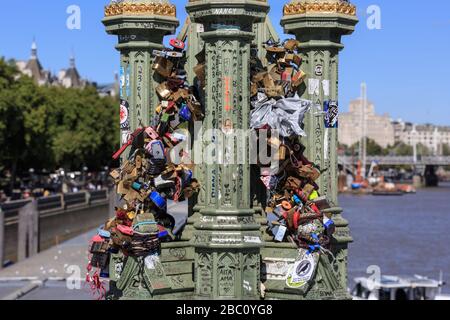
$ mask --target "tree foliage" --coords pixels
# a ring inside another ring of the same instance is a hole
[[[19,74],[13,63],[0,58],[0,145],[1,149],[0,158],[0,169],[21,172],[30,168],[51,170],[61,167],[78,171],[83,166],[87,166],[91,171],[110,164],[111,156],[119,143],[118,120],[118,102],[114,99],[109,97],[101,98],[93,87],[88,87],[84,89],[67,89],[59,87],[46,86],[42,87],[35,85],[31,78]]]
[[[367,144],[366,142],[367,148],[367,155],[372,156],[384,156],[389,154],[389,148],[384,148],[378,144],[373,139],[367,138]],[[357,142],[351,146],[349,150],[354,150],[355,154],[359,152],[359,148],[360,142]]]
[[[450,145],[448,144],[443,144],[443,149],[442,151],[444,156],[450,156]]]

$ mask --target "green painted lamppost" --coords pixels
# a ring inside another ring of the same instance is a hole
[[[152,120],[159,102],[155,89],[162,80],[152,69],[154,59],[152,50],[163,50],[163,38],[167,35],[174,34],[179,23],[176,17],[176,7],[165,0],[125,0],[123,1],[112,1],[105,9],[105,16],[102,21],[106,28],[107,33],[118,36],[118,43],[116,48],[120,53],[120,78],[121,118],[122,144],[129,133],[142,126],[148,126],[152,124]],[[179,246],[172,249],[169,244],[163,248],[162,262],[170,265],[164,269],[161,264],[155,271],[142,270],[143,262],[136,258],[127,259],[121,254],[112,255],[110,266],[110,293],[113,299],[163,299],[184,297],[189,289],[189,284],[182,279],[181,272],[169,267],[174,264],[180,266],[177,262],[170,264],[173,258],[169,252],[177,253],[182,252],[182,257],[186,256],[186,248]],[[125,151],[122,160],[128,156]]]
[[[338,102],[338,75],[339,53],[344,47],[341,41],[342,36],[352,34],[358,21],[356,14],[356,7],[348,1],[340,0],[295,0],[284,6],[284,14],[281,23],[286,34],[294,34],[301,44],[300,49],[303,60],[302,69],[309,75],[301,93],[302,97],[313,102],[313,107],[306,117],[305,122],[305,128],[308,135],[305,141],[309,159],[320,165],[322,169],[328,169],[323,174],[319,183],[322,194],[326,195],[334,208],[329,209],[333,216],[337,228],[333,241],[333,252],[336,256],[339,279],[343,287],[347,287],[347,253],[348,243],[352,241],[349,230],[347,221],[341,217],[342,209],[338,207],[337,186],[338,169],[337,154],[338,143],[337,126],[330,123],[335,116],[331,107],[327,110],[328,102]]]
[[[157,74],[152,70],[153,57],[152,52],[156,49],[162,49],[164,36],[175,33],[179,23],[176,17],[176,7],[167,0],[125,0],[119,2],[114,0],[105,9],[105,16],[103,20],[107,33],[118,36],[118,44],[116,48],[120,53],[120,83],[121,111],[121,128],[123,133],[134,130],[140,126],[149,126],[159,102],[155,89],[161,80]]]
[[[196,223],[192,243],[195,249],[195,265],[196,299],[260,299],[260,248],[263,244],[261,240],[260,225],[255,219],[255,211],[252,207],[250,195],[250,164],[244,160],[244,164],[212,162],[203,165],[204,175],[205,203],[200,212],[200,218]],[[206,58],[205,109],[204,129],[216,129],[210,135],[206,134],[202,142],[204,151],[222,132],[232,132],[239,129],[247,130],[249,126],[250,102],[250,47],[255,35],[252,31],[254,22],[263,21],[269,8],[267,1],[235,0],[191,0],[186,7],[192,22],[202,24],[204,29],[200,37],[204,42]],[[223,158],[227,158],[227,150]]]

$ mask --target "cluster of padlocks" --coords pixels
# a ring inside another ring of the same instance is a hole
[[[127,140],[113,156],[113,160],[123,157],[121,166],[110,174],[115,183],[117,193],[120,195],[123,205],[115,209],[115,216],[98,229],[98,233],[92,240],[87,279],[97,291],[101,289],[100,277],[108,277],[109,254],[122,252],[126,257],[144,257],[146,262],[151,264],[159,259],[161,243],[176,240],[177,236],[173,231],[176,221],[167,211],[168,199],[176,202],[188,198],[198,191],[199,185],[193,177],[192,167],[173,163],[170,154],[178,144],[187,139],[187,132],[184,136],[179,129],[187,129],[190,122],[203,118],[202,106],[194,94],[193,88],[189,86],[183,66],[185,55],[184,42],[174,39],[169,42],[172,48],[153,52],[156,57],[153,70],[163,78],[156,90],[160,100],[153,126],[140,127],[128,135]],[[183,154],[179,154],[179,163],[184,163]]]
[[[161,242],[177,240],[172,231],[175,224],[174,218],[167,211],[167,200],[179,201],[189,197],[200,189],[189,166],[173,164],[168,154],[179,144],[187,138],[176,129],[182,128],[187,129],[189,123],[203,118],[202,106],[195,94],[196,90],[188,85],[184,68],[184,43],[178,40],[171,40],[172,49],[152,52],[156,57],[152,68],[163,80],[155,90],[161,101],[156,110],[156,120],[153,126],[139,128],[130,134],[120,150],[112,158],[117,159],[130,149],[120,168],[110,173],[116,184],[116,189],[124,204],[116,209],[115,216],[99,229],[98,234],[92,240],[88,279],[97,289],[101,287],[99,277],[107,276],[110,253],[122,252],[125,256],[142,257],[151,265],[159,259]],[[311,107],[311,102],[300,98],[297,94],[307,75],[301,69],[302,60],[298,50],[299,43],[295,40],[288,40],[283,43],[268,42],[264,45],[267,52],[268,67],[264,67],[254,49],[251,61],[251,105],[250,126],[259,133],[266,129],[271,131],[266,137],[268,147],[277,153],[269,167],[261,165],[261,180],[270,195],[267,200],[268,232],[273,235],[274,241],[295,243],[299,249],[299,256],[289,273],[286,281],[288,286],[295,288],[305,287],[313,277],[321,254],[328,251],[330,240],[335,228],[330,214],[326,213],[330,206],[325,196],[321,197],[317,181],[324,171],[305,157],[305,147],[299,139],[304,136],[303,121],[306,113]],[[205,85],[205,51],[197,55],[198,65],[194,68],[200,87]],[[91,274],[94,267],[97,271]]]
[[[319,186],[317,182],[323,172],[320,167],[308,160],[305,155],[306,149],[299,138],[306,135],[303,129],[303,122],[306,112],[311,108],[311,101],[300,99],[297,92],[307,76],[301,69],[302,60],[297,50],[299,45],[297,40],[288,40],[283,43],[266,42],[268,66],[264,68],[258,59],[252,59],[252,100],[251,127],[259,132],[259,140],[263,139],[261,131],[266,129],[266,136],[268,149],[276,150],[270,167],[261,166],[261,179],[269,194],[267,201],[268,232],[272,234],[275,241],[295,243],[299,249],[299,256],[295,264],[288,273],[287,286],[298,288],[306,286],[313,277],[321,253],[328,252],[330,240],[335,228],[330,215],[323,212],[331,207],[326,198],[320,196]]]

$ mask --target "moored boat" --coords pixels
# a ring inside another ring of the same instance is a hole
[[[363,277],[355,278],[354,281],[356,284],[351,294],[355,300],[450,300],[450,295],[441,294],[441,288],[446,284],[442,280],[439,281],[416,275],[413,277],[387,276],[382,276],[377,280],[370,278]]]

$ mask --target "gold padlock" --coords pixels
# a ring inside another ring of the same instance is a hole
[[[252,82],[251,85],[251,95],[252,97],[256,95],[257,95],[258,91],[258,85],[256,83]]]
[[[141,169],[142,167],[142,158],[139,154],[138,156],[137,154],[135,162],[136,163],[136,167],[137,169]]]
[[[194,67],[194,72],[199,80],[203,85],[205,81],[205,79],[206,63],[201,63]]]
[[[269,145],[270,145],[271,147],[278,148],[281,146],[281,142],[278,138],[274,137],[272,137],[267,140]]]
[[[267,73],[264,77],[263,81],[264,83],[264,87],[267,88],[273,88],[275,85],[274,79]]]
[[[133,211],[131,211],[127,213],[127,215],[128,219],[133,220],[134,220],[135,216],[136,218],[136,213]]]
[[[302,63],[302,59],[300,55],[298,54],[297,54],[293,56],[293,60],[292,60],[294,64],[297,64],[295,65],[300,66]]]
[[[289,64],[292,62],[293,62],[294,58],[294,54],[286,54],[284,58],[285,62]]]
[[[171,92],[168,87],[167,82],[164,82],[157,86],[156,91],[159,96],[163,99],[165,100],[169,98],[171,94]]]
[[[114,170],[110,172],[110,175],[113,180],[118,181],[116,180],[120,179],[120,171],[118,170]]]
[[[315,189],[315,187],[314,186],[310,184],[306,184],[303,188],[303,190],[302,190],[305,195],[309,198],[309,197],[311,194]]]
[[[284,96],[285,94],[283,86],[275,86],[271,88],[266,88],[265,91],[267,96],[271,98],[274,97]]]
[[[162,57],[158,56],[156,58],[152,68],[159,74],[163,77],[167,78],[171,75],[174,64],[169,59]]]
[[[298,40],[294,39],[289,39],[291,40],[287,40],[284,44],[284,48],[289,51],[293,51],[297,49],[298,49],[300,42]]]
[[[172,93],[170,97],[170,100],[174,101],[176,103],[180,102],[182,100],[186,100],[189,96],[189,91],[185,89],[178,89],[177,91]]]
[[[271,54],[279,54],[287,52],[285,51],[287,50],[283,47],[275,47],[270,46],[266,47],[267,52]]]
[[[257,83],[262,82],[267,73],[268,72],[261,72],[257,73],[257,74],[253,76],[253,82]]]
[[[277,153],[276,159],[279,160],[285,160],[286,158],[286,154],[287,150],[285,146],[283,144],[279,149]]]

